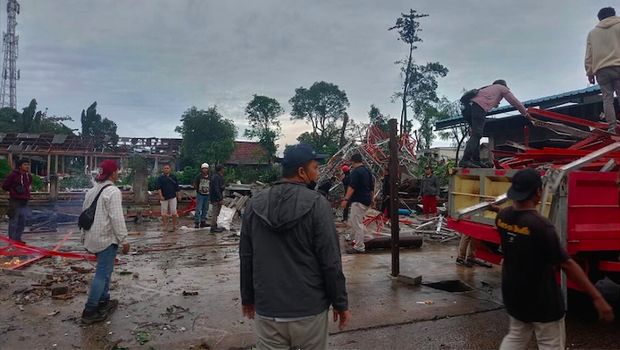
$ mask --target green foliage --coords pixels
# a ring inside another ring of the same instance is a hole
[[[331,135],[326,142],[322,143],[317,143],[316,138],[313,137],[312,133],[305,132],[298,136],[297,141],[307,144],[313,147],[316,152],[330,156],[336,153],[340,149],[339,144],[338,136],[339,130],[333,129],[327,132]]]
[[[396,21],[395,25],[387,30],[395,30],[398,32],[399,36],[398,40],[400,40],[411,46],[413,50],[418,48],[413,45],[417,42],[422,42],[422,39],[417,35],[421,31],[420,27],[419,18],[428,17],[428,14],[422,14],[417,12],[416,10],[410,9],[410,12],[408,14],[402,13],[400,17]]]
[[[408,100],[409,106],[414,110],[414,117],[419,121],[423,118],[419,115],[423,113],[425,108],[440,101],[436,91],[438,87],[438,78],[445,77],[449,70],[444,66],[437,62],[431,62],[424,65],[413,64],[411,68],[411,77],[408,89]]]
[[[408,45],[409,50],[404,72],[405,77],[402,92],[400,97],[402,101],[402,107],[400,125],[400,133],[410,132],[411,124],[407,117],[407,112],[408,104],[407,102],[409,85],[412,80],[413,56],[413,51],[418,48],[414,44],[422,41],[418,34],[421,30],[420,27],[419,18],[427,17],[429,15],[419,13],[411,8],[409,14],[401,13],[394,26],[388,29],[390,31],[395,30],[398,32],[399,36],[398,40],[402,41]]]
[[[295,95],[288,101],[292,106],[291,116],[293,120],[304,120],[312,126],[312,132],[303,134],[297,139],[313,146],[318,151],[323,152],[322,149],[330,149],[334,147],[338,147],[339,141],[340,127],[337,123],[342,120],[349,103],[345,91],[339,89],[337,85],[322,81],[320,82],[315,82],[309,89],[302,87],[295,90]]]
[[[33,179],[31,187],[31,191],[36,192],[43,190],[44,185],[42,179],[37,175],[33,174],[32,179]]]
[[[47,111],[37,111],[37,103],[35,99],[32,99],[28,106],[24,108],[22,114],[14,109],[6,107],[0,109],[0,129],[4,132],[17,133],[21,132],[38,133],[72,134],[72,129],[66,126],[63,122],[73,120],[69,117],[64,117],[48,116]]]
[[[457,147],[456,157],[455,161],[458,163],[461,148],[465,139],[469,134],[469,126],[466,122],[461,124],[455,125],[449,129],[441,131],[438,134],[440,139],[451,141],[452,145]],[[446,120],[461,114],[460,108],[457,102],[450,102],[447,98],[443,97],[437,105],[440,112],[436,117],[435,121]]]
[[[78,189],[89,188],[93,186],[92,180],[86,175],[77,173],[78,174],[67,177],[65,177],[59,181],[59,191],[65,191],[71,189]]]
[[[104,118],[96,112],[97,102],[95,101],[86,110],[82,110],[81,116],[82,132],[82,137],[89,137],[100,138],[103,140],[99,142],[99,146],[116,146],[119,139],[117,132],[117,125],[112,121],[106,118]]]
[[[194,179],[200,172],[200,171],[199,167],[185,166],[182,171],[176,172],[175,175],[176,176],[179,183],[179,184],[186,185],[190,185],[192,184]]]
[[[185,112],[181,118],[182,125],[177,127],[175,131],[181,134],[183,139],[181,149],[181,159],[183,164],[196,168],[207,159],[211,163],[216,164],[223,163],[229,159],[235,147],[234,141],[237,134],[235,124],[230,120],[223,117],[214,106],[205,111],[192,107]]]
[[[415,64],[413,58],[413,50],[417,49],[416,42],[423,42],[419,35],[421,31],[418,19],[429,16],[425,14],[421,14],[411,8],[409,14],[401,13],[401,17],[397,19],[394,27],[389,28],[389,30],[397,30],[399,34],[399,39],[409,45],[408,59],[396,62],[401,65],[401,70],[405,77],[402,92],[398,92],[395,97],[402,99],[401,132],[411,132],[412,123],[407,118],[407,109],[411,107],[414,113],[414,118],[420,122],[421,127],[418,133],[418,149],[429,148],[433,138],[433,115],[432,104],[439,101],[436,91],[438,86],[438,78],[446,76],[449,70],[438,62],[432,62],[421,65]]]
[[[281,134],[281,130],[280,123],[278,119],[284,112],[284,110],[276,99],[265,96],[254,95],[253,99],[247,105],[245,111],[250,127],[244,131],[245,136],[251,138],[258,138],[261,145],[267,150],[269,160],[274,159],[277,149],[276,141],[278,140]]]
[[[9,164],[7,159],[0,159],[0,181],[2,181],[10,174],[12,170]]]
[[[433,170],[433,174],[437,176],[440,186],[447,186],[449,182],[450,176],[450,170],[455,168],[456,164],[454,160],[446,160],[448,161],[440,160],[438,161],[432,157],[428,155],[423,155],[418,158],[417,168],[416,166],[415,171],[413,175],[420,179],[423,175],[424,176],[426,164],[430,164]]]
[[[21,114],[13,108],[5,107],[0,109],[0,130],[3,130],[3,132],[11,132],[15,133],[21,131]]]
[[[381,114],[380,110],[373,104],[371,104],[368,114],[371,125],[375,125],[381,129],[382,130],[387,132],[389,130],[388,123],[388,118],[387,118]]]
[[[246,184],[250,184],[259,181],[265,183],[271,183],[277,181],[281,176],[281,170],[279,166],[260,167],[248,166],[240,166],[235,168],[226,168],[224,175],[225,183],[229,184],[239,182]]]
[[[149,176],[148,179],[148,191],[155,191],[155,190],[157,186],[157,180],[158,176]]]

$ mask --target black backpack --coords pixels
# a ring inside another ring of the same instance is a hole
[[[469,123],[471,123],[471,100],[477,95],[480,90],[481,89],[473,89],[464,93],[462,97],[460,99],[460,107],[463,118]]]
[[[81,213],[78,219],[78,226],[80,229],[89,230],[93,226],[95,216],[97,203],[100,196],[104,189],[110,186],[112,186],[109,184],[103,186],[90,206]]]

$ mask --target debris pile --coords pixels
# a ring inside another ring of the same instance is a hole
[[[78,294],[83,294],[87,293],[90,280],[90,276],[74,271],[62,270],[57,269],[50,274],[43,275],[41,279],[27,287],[15,291],[12,295],[14,302],[18,305],[23,305],[35,303],[49,297],[59,300],[66,300],[74,298]]]
[[[529,146],[529,128],[525,127],[525,141],[523,145],[513,142],[508,142],[503,148],[493,150],[496,161],[496,166],[503,169],[516,169],[528,167],[534,168],[564,165],[584,157],[593,152],[620,140],[620,137],[608,132],[608,123],[595,122],[554,112],[533,108],[528,108],[530,115],[529,119],[534,126],[549,129],[559,136],[568,138],[571,144],[566,148],[549,147],[533,148]],[[620,150],[609,154],[583,167],[584,170],[605,171],[612,171],[620,161]]]
[[[350,157],[354,154],[359,153],[362,157],[366,166],[369,168],[375,179],[375,184],[379,184],[382,177],[383,169],[387,168],[389,160],[389,134],[374,124],[368,128],[364,141],[359,144],[356,139],[348,143],[332,156],[327,163],[321,167],[321,176],[319,182],[334,176],[339,177],[342,165],[349,163]],[[413,174],[417,163],[415,152],[416,141],[408,134],[404,134],[400,136],[398,148],[399,150],[399,163],[401,170],[404,174]]]

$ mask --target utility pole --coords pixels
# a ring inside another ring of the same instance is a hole
[[[390,199],[389,203],[390,207],[391,244],[392,266],[392,277],[398,277],[400,273],[399,254],[399,201],[398,197],[399,169],[398,150],[399,148],[397,134],[397,119],[391,119],[388,121],[389,129],[389,169],[388,169],[390,177]]]
[[[16,18],[20,11],[20,6],[17,0],[8,0],[7,5],[7,29],[3,36],[3,49],[4,55],[2,73],[2,81],[0,93],[0,105],[3,107],[17,108],[17,101],[16,86],[17,82],[20,78],[20,72],[17,68],[16,63],[18,55],[18,42],[19,38],[16,34],[16,30],[17,22]]]

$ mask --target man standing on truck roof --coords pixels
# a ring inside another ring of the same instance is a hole
[[[613,133],[617,133],[617,128],[616,112],[614,108],[614,92],[620,97],[620,17],[616,16],[615,8],[607,7],[601,9],[598,13],[598,18],[600,22],[588,33],[585,60],[585,67],[589,82],[593,84],[598,81],[602,93],[604,113],[609,126],[609,132]]]
[[[501,209],[496,218],[496,225],[501,237],[501,247],[504,255],[502,269],[502,290],[503,300],[510,318],[509,332],[502,341],[500,350],[513,349],[526,349],[533,333],[535,333],[539,349],[565,349],[565,329],[564,322],[565,308],[563,295],[555,277],[560,267],[565,272],[568,278],[590,295],[601,320],[611,322],[614,318],[613,310],[590,281],[582,269],[568,254],[561,244],[554,226],[548,219],[539,214],[536,208],[542,197],[542,181],[539,173],[533,169],[525,169],[517,172],[512,179],[512,185],[507,194],[509,199],[513,199],[513,206]]]
[[[501,100],[505,99],[524,116],[529,116],[528,112],[521,102],[513,95],[507,85],[506,81],[501,79],[493,82],[493,84],[476,90],[468,91],[461,99],[463,106],[463,116],[470,126],[470,137],[466,145],[464,152],[463,157],[459,163],[460,167],[478,168],[485,167],[493,167],[493,164],[482,163],[480,159],[480,141],[483,136],[483,132],[486,119],[486,115],[489,111],[498,106]]]

